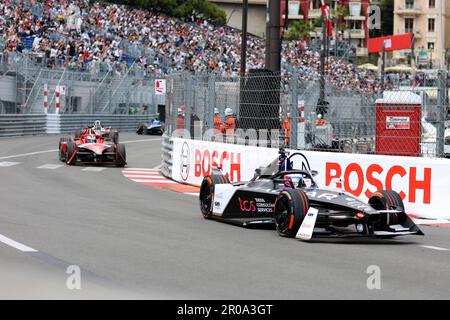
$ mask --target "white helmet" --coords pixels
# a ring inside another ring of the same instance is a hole
[[[230,108],[226,108],[224,112],[226,116],[232,116],[233,114],[233,110]]]
[[[99,120],[95,120],[94,125],[95,128],[97,129],[102,127],[101,121]]]
[[[215,115],[219,114],[219,109],[218,108],[214,108],[214,113]]]
[[[96,141],[96,137],[93,135],[89,135],[87,138],[87,142],[90,143],[95,143]]]

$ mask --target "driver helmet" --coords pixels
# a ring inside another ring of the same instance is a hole
[[[94,123],[94,127],[95,129],[99,129],[102,128],[102,125],[100,120],[96,120]]]
[[[219,109],[218,108],[214,108],[214,113],[215,115],[219,115]]]
[[[224,112],[226,116],[232,116],[233,114],[233,110],[230,108],[226,108]]]
[[[306,183],[303,177],[303,175],[299,174],[293,174],[289,175],[285,175],[284,177],[286,186],[293,186],[295,188],[302,188],[306,187]]]
[[[95,135],[89,135],[87,138],[87,142],[90,143],[94,143],[96,142],[96,138]]]

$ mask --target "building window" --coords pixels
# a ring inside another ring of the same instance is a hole
[[[414,7],[414,2],[416,1],[412,0],[405,0],[405,7],[408,9],[413,9]]]
[[[428,50],[434,50],[435,46],[434,42],[428,42]]]
[[[435,32],[435,19],[433,18],[429,18],[428,21],[428,32]]]
[[[435,0],[429,0],[429,8],[435,8]]]
[[[405,18],[404,23],[405,21],[404,27],[405,25],[405,33],[413,33],[414,31],[414,19],[412,18]]]

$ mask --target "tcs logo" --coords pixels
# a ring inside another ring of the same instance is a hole
[[[336,183],[336,187],[341,188],[358,197],[363,194],[368,198],[375,190],[391,189],[397,191],[402,199],[407,198],[408,202],[413,203],[419,201],[425,204],[430,204],[431,200],[431,180],[432,172],[431,168],[424,168],[420,173],[423,179],[418,178],[418,167],[404,167],[399,165],[395,165],[387,169],[377,164],[372,164],[365,168],[356,163],[349,163],[346,167],[342,167],[339,163],[331,162],[326,162],[325,185],[329,186],[334,179],[344,179],[343,186],[341,182]],[[402,186],[408,185],[402,190],[399,189],[398,185],[393,186],[393,182],[394,178],[403,180]],[[422,189],[423,193],[422,199],[417,199],[417,191]],[[350,178],[356,176],[356,187],[354,182],[350,186]],[[371,187],[372,191],[368,188]]]
[[[244,212],[255,212],[256,210],[256,208],[255,201],[249,200],[241,200],[241,198],[238,198],[240,206],[240,210]]]

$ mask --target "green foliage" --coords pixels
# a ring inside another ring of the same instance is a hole
[[[290,23],[288,31],[283,37],[287,40],[305,40],[309,38],[309,33],[313,31],[314,29],[308,21],[302,20],[297,20]]]
[[[165,13],[166,14],[180,18],[187,17],[194,12],[199,15],[201,15],[205,18],[216,22],[222,24],[226,23],[226,13],[216,5],[206,0],[110,0],[106,2],[118,3],[140,8],[149,9]]]

